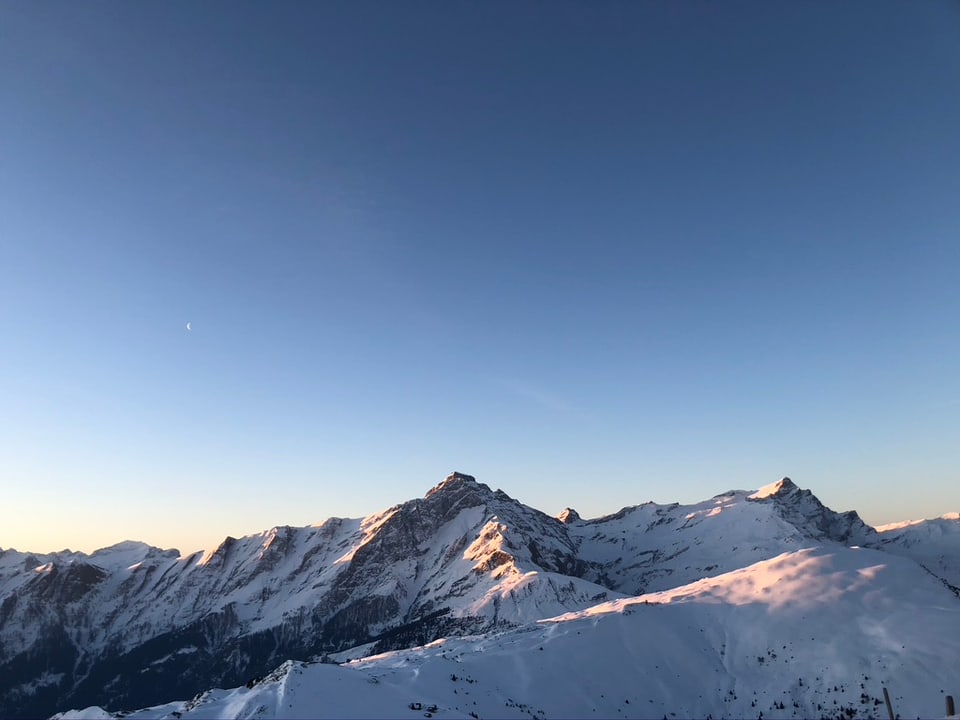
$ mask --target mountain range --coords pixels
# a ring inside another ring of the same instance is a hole
[[[553,518],[461,473],[453,473],[423,496],[362,519],[332,518],[314,527],[280,527],[241,539],[228,538],[215,550],[186,555],[129,541],[87,554],[0,552],[0,717],[35,717],[92,705],[87,717],[149,706],[145,716],[179,715],[257,717],[344,715],[396,717],[418,704],[432,715],[649,717],[655,715],[750,715],[762,705],[765,717],[860,712],[879,698],[877,687],[859,676],[906,674],[915,689],[940,681],[934,658],[960,658],[949,628],[960,627],[960,515],[872,529],[854,512],[836,513],[786,477],[757,491],[730,491],[693,505],[646,503],[586,521],[570,508]],[[764,675],[785,687],[776,701],[752,697]],[[786,652],[806,676],[802,686],[779,671]],[[896,701],[930,703],[932,690],[908,694],[906,685]],[[923,633],[909,619],[908,611],[923,614]],[[583,690],[583,661],[591,668],[587,680],[597,689]],[[434,679],[465,675],[474,682]]]

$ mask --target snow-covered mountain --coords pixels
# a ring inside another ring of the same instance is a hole
[[[953,512],[934,519],[911,521],[887,525],[876,528],[878,535],[876,546],[892,553],[908,557],[916,561],[933,574],[940,578],[956,593],[960,596],[960,513]]]
[[[732,491],[692,506],[643,504],[600,519],[583,520],[571,509],[554,519],[458,472],[419,498],[362,519],[332,519],[311,528],[284,527],[239,539],[227,538],[216,550],[187,556],[129,541],[88,555],[68,552],[42,556],[0,551],[0,716],[38,716],[71,707],[139,708],[215,687],[232,687],[268,673],[287,660],[304,660],[348,651],[355,656],[424,644],[439,638],[528,626],[531,622],[644,593],[669,590],[807,548],[867,545],[893,552],[953,598],[959,534],[943,529],[936,550],[914,526],[878,534],[852,513],[836,514],[786,478],[756,492]]]
[[[701,578],[720,574],[787,551],[808,547],[811,542],[825,541],[847,544],[867,544],[874,538],[875,532],[863,523],[855,512],[838,514],[825,507],[809,490],[801,490],[787,477],[756,492],[730,491],[695,505],[660,505],[649,503],[624,509],[614,515],[584,522],[572,511],[564,511],[569,536],[575,540],[579,555],[588,565],[587,578],[613,589],[632,595],[673,587]]]
[[[734,571],[661,592],[612,601],[521,627],[472,637],[438,640],[425,647],[391,652],[343,665],[288,662],[266,677],[232,690],[210,690],[187,701],[173,702],[132,713],[125,718],[420,718],[537,718],[566,717],[629,718],[670,717],[854,718],[887,717],[882,690],[887,688],[898,717],[932,717],[944,715],[944,692],[958,692],[954,661],[960,654],[960,601],[912,560],[879,551],[826,544],[787,553]],[[66,714],[64,718],[115,718],[97,707]]]

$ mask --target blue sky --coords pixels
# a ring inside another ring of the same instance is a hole
[[[188,551],[275,526],[366,514],[419,495],[456,468],[552,514],[569,504],[590,517],[648,500],[693,502],[732,488],[756,488],[786,474],[836,509],[856,509],[873,524],[958,510],[960,253],[960,10],[951,3],[256,3],[12,3],[0,7],[0,444],[0,546],[37,551],[97,548],[129,537]]]

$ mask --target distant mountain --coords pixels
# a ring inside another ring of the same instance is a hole
[[[362,519],[330,519],[320,525],[302,528],[283,527],[240,539],[228,538],[215,551],[184,556],[130,541],[91,554],[63,553],[41,556],[9,551],[0,552],[0,717],[44,716],[69,707],[101,706],[110,709],[142,707],[216,687],[233,687],[267,674],[287,660],[355,656],[424,644],[436,639],[523,626],[540,619],[643,593],[666,590],[806,548],[868,545],[907,556],[911,565],[937,555],[917,532],[877,533],[852,513],[836,514],[786,478],[756,492],[732,491],[693,506],[643,504],[600,519],[583,520],[571,509],[554,519],[460,473],[454,473],[424,496]],[[946,561],[923,563],[949,592],[955,567]],[[947,534],[947,546],[959,536]]]
[[[567,519],[568,534],[576,543],[578,554],[588,565],[587,578],[612,589],[632,595],[664,589],[726,572],[792,550],[808,547],[815,542],[835,542],[845,544],[867,544],[875,538],[876,532],[862,522],[856,512],[837,513],[824,506],[810,491],[800,489],[787,477],[758,491],[729,491],[697,505],[660,505],[649,503],[624,509],[615,514],[594,520]]]
[[[960,600],[911,560],[881,552],[826,543],[813,548],[785,553],[731,572],[661,592],[612,601],[521,627],[468,638],[443,639],[421,648],[391,652],[341,666],[288,661],[267,676],[233,690],[210,690],[185,701],[172,702],[126,715],[126,720],[149,718],[421,718],[707,718],[886,718],[883,690],[888,689],[897,717],[943,717],[945,692],[958,693],[955,659],[960,656]],[[98,707],[63,715],[67,718],[111,718]]]
[[[897,523],[877,528],[877,536],[872,545],[891,553],[901,555],[913,559],[929,572],[939,578],[956,594],[960,597],[960,513],[953,512],[934,519]]]

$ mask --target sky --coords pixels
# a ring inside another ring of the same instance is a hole
[[[855,509],[872,525],[960,510],[960,61],[960,7],[953,3],[277,2],[148,3],[7,2],[0,11],[0,547],[37,552],[96,549],[129,538],[188,552],[272,527],[365,515],[421,495],[455,469],[553,515],[568,505],[590,518],[643,502],[695,502],[733,488],[756,489],[787,474],[835,510]]]

